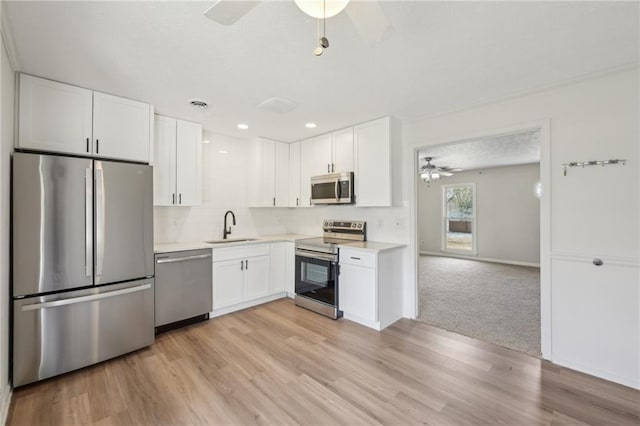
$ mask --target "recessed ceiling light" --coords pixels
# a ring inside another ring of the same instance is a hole
[[[202,142],[205,144],[209,144],[211,142],[208,140],[203,140]]]
[[[242,130],[246,130],[250,127],[248,125],[244,123],[241,123],[237,125],[237,128]]]
[[[312,129],[317,127],[316,123],[310,122],[305,124],[305,127],[308,128]]]
[[[228,151],[224,150],[219,150],[218,152],[221,154],[228,154]]]

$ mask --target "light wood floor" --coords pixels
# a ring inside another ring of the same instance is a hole
[[[129,355],[34,385],[15,390],[8,420],[9,425],[54,424],[58,425],[195,424],[390,424],[498,425],[557,424],[636,425],[640,424],[640,392],[555,366],[532,357],[445,331],[417,321],[402,320],[380,333],[344,320],[334,321],[294,306],[291,300],[281,300],[159,336],[153,346]]]

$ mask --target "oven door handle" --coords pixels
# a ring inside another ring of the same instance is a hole
[[[295,251],[295,255],[307,258],[325,260],[333,263],[337,263],[335,255],[330,254],[326,254],[314,252],[305,251],[305,250],[298,249]]]

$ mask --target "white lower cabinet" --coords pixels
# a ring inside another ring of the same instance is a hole
[[[384,251],[378,251],[363,249],[340,248],[339,267],[338,298],[339,308],[343,313],[344,318],[378,330],[385,328],[402,317],[402,265],[401,250],[395,249]]]
[[[372,323],[377,322],[377,292],[376,269],[340,263],[339,299],[340,309],[346,312],[350,315],[358,317]]]
[[[271,295],[285,291],[291,294],[294,294],[294,278],[295,250],[293,242],[280,242],[271,244]]]
[[[213,305],[213,316],[220,315],[242,309],[282,297],[285,291],[293,293],[294,242],[276,242],[269,244],[255,244],[223,248],[216,248],[212,249]]]
[[[249,300],[269,295],[270,289],[270,256],[259,256],[245,259],[245,264],[243,288],[243,300]]]
[[[601,266],[595,266],[592,262],[592,258],[584,256],[552,256],[551,266],[554,276],[551,296],[552,340],[552,361],[557,364],[569,367],[632,387],[640,388],[640,288],[638,284],[639,268],[637,262],[630,259],[622,260],[603,257]]]
[[[214,310],[243,302],[243,289],[244,271],[241,267],[241,262],[243,263],[245,259],[234,259],[234,260],[215,262],[213,264],[213,308]]]

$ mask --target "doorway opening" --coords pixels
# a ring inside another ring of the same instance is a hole
[[[541,356],[541,292],[540,265],[541,241],[539,184],[540,180],[540,128],[462,140],[418,148],[418,175],[423,176],[425,159],[429,158],[429,179],[417,180],[417,234],[418,264],[417,319],[445,329],[537,356]]]

